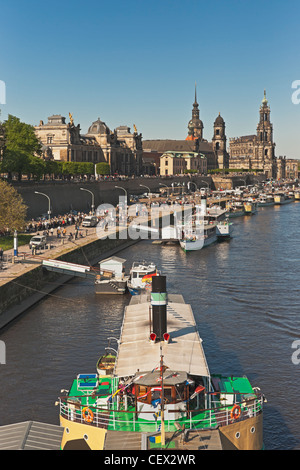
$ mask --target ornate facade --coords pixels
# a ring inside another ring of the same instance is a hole
[[[196,171],[201,174],[207,174],[207,160],[205,156],[197,152],[178,152],[166,151],[160,158],[160,174],[165,176],[170,175],[174,175],[183,174],[185,170],[190,171],[188,170]]]
[[[223,169],[228,168],[229,160],[229,156],[226,149],[226,142],[227,142],[225,130],[225,124],[224,120],[219,113],[219,114],[214,123],[214,132],[211,144],[203,138],[203,130],[204,128],[202,120],[200,118],[199,106],[197,101],[196,86],[195,87],[195,99],[192,112],[192,117],[188,124],[188,135],[185,140],[197,141],[198,139],[199,151],[205,151],[201,147],[204,143],[208,144],[205,146],[211,148],[211,155],[208,159],[208,169],[212,169],[219,168]]]
[[[275,144],[273,141],[273,126],[270,120],[270,108],[266,96],[266,92],[264,92],[264,96],[259,111],[259,120],[256,131],[256,134],[243,136],[230,139],[230,150],[229,169],[236,169],[259,170],[265,173],[267,178],[276,178],[277,174],[277,164],[275,154]]]
[[[215,121],[214,126],[214,134],[211,142],[209,142],[203,138],[203,132],[204,126],[202,121],[200,118],[199,105],[197,101],[196,86],[195,89],[195,98],[192,111],[192,116],[188,123],[188,134],[185,140],[172,140],[168,139],[164,140],[151,140],[143,141],[144,161],[151,161],[151,155],[158,155],[162,156],[165,152],[183,153],[198,153],[202,155],[206,158],[207,166],[207,170],[212,170],[218,168],[227,168],[229,157],[226,150],[226,146],[225,123],[222,117],[219,115]]]
[[[54,115],[48,118],[48,122],[45,125],[41,120],[39,126],[35,126],[35,131],[43,146],[44,158],[52,158],[56,160],[72,162],[106,162],[110,164],[112,174],[118,174],[127,175],[140,174],[142,167],[142,135],[137,133],[136,128],[133,134],[130,132],[130,128],[126,126],[120,126],[112,132],[106,124],[98,118],[89,128],[87,134],[81,134],[80,125],[75,126],[72,115],[69,114],[70,122],[66,124],[66,118],[60,115]]]

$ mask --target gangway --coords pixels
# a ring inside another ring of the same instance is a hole
[[[42,266],[49,271],[57,272],[63,274],[80,277],[95,279],[97,272],[92,267],[58,260],[52,260],[48,259],[42,261]]]

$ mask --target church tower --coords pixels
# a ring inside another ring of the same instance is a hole
[[[275,154],[275,144],[273,141],[273,127],[270,121],[270,108],[267,101],[266,96],[266,90],[264,90],[264,97],[261,104],[259,112],[259,122],[257,126],[257,137],[256,160],[259,161],[264,170],[268,175],[270,177],[274,176]]]
[[[195,85],[195,100],[193,106],[192,115],[192,119],[189,121],[188,126],[188,136],[185,140],[194,140],[199,139],[201,142],[203,139],[203,123],[200,119],[199,114],[199,106],[197,101],[196,84]]]
[[[229,156],[226,149],[226,140],[227,142],[225,131],[225,123],[223,117],[219,114],[214,123],[214,134],[212,140],[213,148],[217,156],[218,166],[220,169],[228,168],[229,164]]]

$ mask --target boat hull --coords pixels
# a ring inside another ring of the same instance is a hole
[[[263,450],[263,413],[262,413],[254,417],[238,422],[230,424],[226,426],[221,426],[219,429],[221,442],[222,446],[222,450]]]
[[[215,235],[208,238],[203,241],[202,239],[193,241],[181,240],[180,239],[180,244],[181,248],[185,251],[197,251],[216,242],[217,240],[217,236],[215,233]]]
[[[228,217],[231,218],[239,217],[244,216],[246,215],[244,214],[246,214],[244,210],[236,210],[238,211],[233,211],[228,213]]]
[[[142,433],[130,431],[126,433],[126,442],[124,448],[124,432],[112,430],[108,431],[107,427],[99,427],[65,418],[60,415],[60,424],[64,429],[61,445],[61,450],[106,450],[110,449],[112,443],[114,450],[124,449],[129,450],[135,450],[137,442],[142,442]],[[192,436],[192,431],[187,433],[186,442],[189,450],[194,443],[197,450],[201,444],[201,433],[204,432],[213,434],[218,433],[219,446],[213,450],[263,450],[263,413],[258,415],[241,421],[232,422],[227,425],[221,426],[217,429],[205,430],[197,429],[197,436]],[[177,449],[183,449],[182,439],[176,439],[176,432],[166,433],[166,437],[169,442],[173,441],[173,446]],[[148,450],[149,443],[147,448],[139,448],[142,450]],[[133,438],[129,441],[129,435]],[[196,441],[198,436],[200,442]]]
[[[278,200],[280,199],[276,200],[275,198],[275,205],[283,205],[288,204],[294,201],[293,199],[288,199]]]
[[[108,281],[104,281],[96,282],[95,285],[95,293],[98,294],[107,294],[122,295],[126,293],[127,291],[127,281],[114,281],[110,280]]]
[[[234,229],[234,227],[232,223],[228,223],[224,224],[218,224],[217,227],[217,235],[218,239],[230,238],[232,236]]]

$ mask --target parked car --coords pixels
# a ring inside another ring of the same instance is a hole
[[[45,236],[41,236],[35,235],[37,236],[32,237],[29,243],[29,246],[31,250],[33,247],[40,248],[45,248],[46,244],[47,244],[47,240]]]
[[[96,226],[98,222],[98,218],[95,216],[86,216],[83,221],[82,224],[83,227],[94,227]]]

